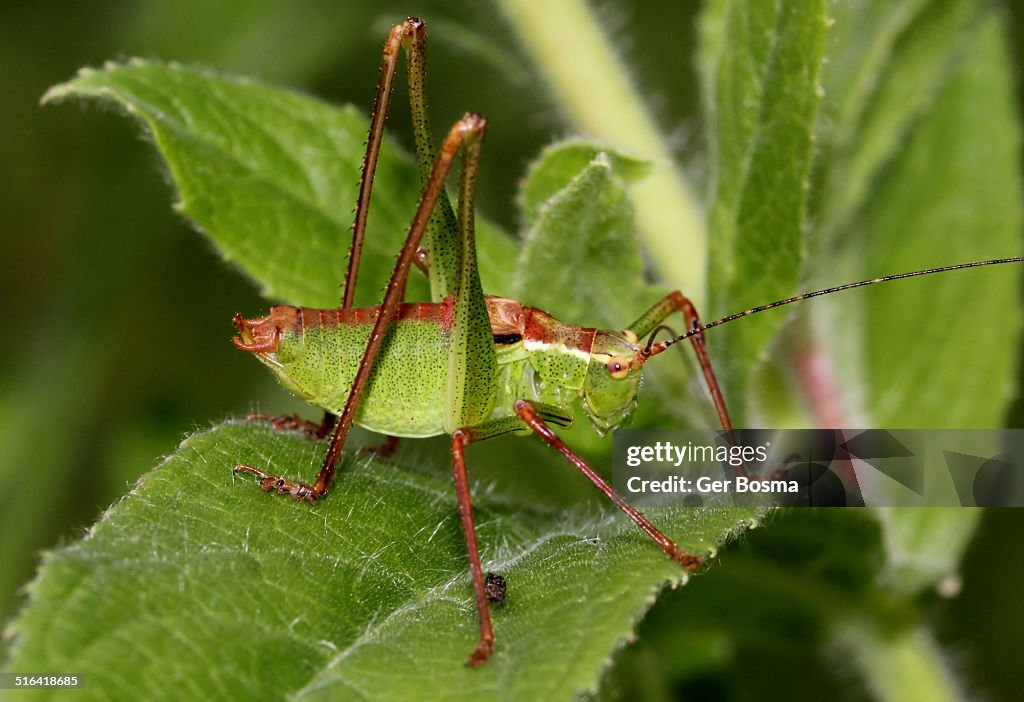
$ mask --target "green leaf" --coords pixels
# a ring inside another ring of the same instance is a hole
[[[852,279],[1019,254],[1022,222],[1019,121],[1014,109],[1012,75],[1007,64],[1002,22],[995,11],[971,16],[970,20],[933,60],[943,67],[941,85],[909,135],[898,136],[897,147],[871,182],[871,195],[847,221],[836,223],[836,238],[842,245],[828,255],[828,268]],[[814,309],[824,329],[819,335],[836,354],[846,387],[862,389],[845,397],[848,414],[874,426],[965,427],[999,426],[1015,391],[1021,315],[1018,265],[946,274],[874,287],[857,294],[835,296]],[[916,24],[900,42],[907,52],[916,46],[916,32],[924,32],[934,40],[932,23]],[[911,79],[894,69],[878,90],[893,91]],[[833,197],[838,201],[857,200],[857,184],[833,177],[831,183],[844,182],[848,190]],[[901,132],[903,123],[891,119],[891,129]]]
[[[561,190],[600,154],[604,154],[609,162],[609,166],[616,177],[625,184],[630,184],[645,177],[650,171],[650,163],[618,152],[606,145],[581,139],[570,139],[550,145],[531,163],[518,195],[518,203],[526,225],[533,226],[543,205]]]
[[[629,177],[635,176],[641,165],[624,157],[610,155],[582,141],[547,149],[531,168],[520,197],[526,220],[532,224],[520,253],[512,288],[514,296],[521,301],[548,311],[557,318],[581,325],[617,329],[623,328],[659,297],[657,290],[644,282],[641,251],[633,230],[633,209],[619,176],[619,164]]]
[[[824,53],[827,24],[824,0],[805,3],[750,3],[733,0],[718,0],[708,5],[702,23],[704,41],[701,56],[712,175],[710,198],[710,273],[712,304],[703,314],[715,317],[730,314],[792,294],[799,279],[807,220],[806,202],[818,105],[821,98],[819,75]],[[763,315],[729,326],[717,335],[716,347],[728,349],[728,355],[716,364],[735,420],[742,424],[744,415],[743,390],[747,389],[750,370],[760,357],[784,318],[779,315]]]
[[[859,665],[865,681],[872,689],[885,691],[881,699],[958,699],[942,658],[919,619],[917,593],[894,585],[891,570],[881,565],[893,559],[892,541],[873,510],[776,510],[765,528],[749,532],[742,549],[731,547],[722,554],[729,567],[717,569],[680,592],[665,595],[638,628],[638,636],[649,645],[642,651],[648,657],[642,683],[648,685],[660,674],[662,688],[672,689],[672,679],[687,675],[702,681],[710,668],[734,683],[730,693],[739,698],[765,695],[765,676],[784,668],[800,674],[773,678],[767,689],[772,699],[816,699],[834,690],[835,680],[827,678],[827,669],[834,669],[837,654]],[[639,681],[619,678],[602,699],[635,699]],[[693,671],[678,652],[693,652],[704,664]],[[635,666],[637,654],[629,650],[623,660]],[[685,628],[673,624],[681,620],[688,622]],[[902,696],[890,692],[902,689]]]
[[[982,514],[980,509],[948,508],[905,508],[901,509],[877,509],[875,514],[883,528],[886,545],[886,566],[880,579],[895,592],[914,597],[925,589],[937,586],[942,594],[955,593],[959,588],[958,567]]]
[[[429,688],[451,699],[477,699],[500,686],[504,698],[563,699],[597,686],[601,670],[663,585],[685,581],[682,572],[624,517],[542,512],[479,492],[475,508],[484,567],[508,578],[508,600],[493,609],[498,648],[487,665],[477,670],[463,665],[477,638],[476,615],[456,501],[447,474],[431,474],[349,454],[330,496],[315,507],[260,492],[251,480],[231,477],[234,463],[242,460],[308,477],[316,471],[322,447],[299,438],[252,425],[230,423],[192,437],[102,518],[81,543],[47,554],[40,576],[30,587],[31,602],[11,630],[17,641],[8,670],[63,670],[84,673],[90,688],[150,699],[250,696],[313,699],[413,699]],[[650,514],[688,550],[705,553],[758,517],[752,510],[659,509]]]
[[[824,156],[817,160],[819,182],[815,188],[817,228],[816,238],[827,244],[839,233],[834,230],[847,221],[873,194],[874,181],[904,145],[905,140],[931,105],[949,76],[956,51],[951,51],[980,10],[978,3],[940,0],[913,0],[897,3],[876,0],[858,5],[837,4],[829,8],[834,25],[829,37],[828,59],[822,74],[826,97],[822,105],[818,144]]]
[[[331,308],[338,304],[344,279],[353,204],[356,200],[368,121],[352,107],[338,108],[308,97],[179,65],[134,60],[126,64],[108,64],[101,70],[82,70],[76,78],[47,92],[44,102],[73,96],[112,100],[143,121],[167,164],[179,198],[175,207],[207,234],[228,260],[233,261],[258,282],[266,296],[296,305]],[[379,162],[360,275],[358,304],[377,304],[411,220],[421,191],[416,170],[408,157],[385,145]],[[515,244],[482,221],[477,231],[481,244],[481,273],[490,290],[502,290],[507,272],[495,263],[513,255]],[[422,276],[410,276],[410,299],[430,299]]]

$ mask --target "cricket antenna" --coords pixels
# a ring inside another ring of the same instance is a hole
[[[749,309],[743,312],[732,314],[717,320],[697,326],[684,334],[668,340],[654,344],[650,347],[650,355],[656,355],[670,346],[702,333],[706,330],[755,314],[808,299],[874,284],[931,274],[984,266],[1011,263],[1024,263],[1024,257],[1006,258],[972,262],[881,277],[842,285],[805,293]]]

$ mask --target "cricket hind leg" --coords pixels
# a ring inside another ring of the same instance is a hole
[[[622,497],[560,438],[545,422],[531,403],[525,400],[517,400],[514,405],[517,415],[527,426],[550,446],[560,453],[582,473],[660,547],[664,553],[677,562],[687,571],[694,571],[703,564],[703,558],[689,553],[679,547],[653,524],[648,518],[630,504]]]
[[[315,483],[311,485],[268,473],[251,465],[241,464],[235,466],[234,473],[247,472],[259,477],[262,490],[292,495],[296,500],[304,500],[314,504],[327,493],[336,471],[339,460],[357,410],[388,329],[396,317],[399,304],[404,296],[410,268],[436,203],[443,192],[445,181],[457,153],[464,147],[478,156],[481,140],[486,128],[486,121],[481,115],[467,114],[451,128],[443,143],[409,229],[407,239],[400,252],[386,290],[345,404],[335,426],[334,433]]]
[[[352,227],[353,235],[349,255],[342,307],[351,307],[353,303],[374,178],[393,91],[400,51],[405,50],[408,90],[418,168],[421,186],[426,188],[435,160],[435,151],[430,130],[426,98],[426,25],[421,19],[411,17],[392,28],[384,45],[377,88],[365,154],[355,217]],[[432,299],[436,302],[455,293],[458,247],[458,223],[446,193],[442,192],[432,213],[424,238],[424,245],[418,248],[413,263],[430,278]]]

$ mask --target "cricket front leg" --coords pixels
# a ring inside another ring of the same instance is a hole
[[[514,405],[516,413],[523,422],[550,446],[559,452],[581,472],[658,545],[664,553],[677,562],[687,571],[697,570],[703,563],[702,557],[691,554],[680,548],[662,532],[644,515],[625,500],[597,473],[581,458],[571,450],[544,421],[530,402],[523,400],[517,400]]]
[[[642,343],[644,337],[657,332],[666,318],[676,312],[682,312],[688,331],[701,328],[702,324],[696,309],[691,300],[678,291],[674,291],[654,305],[629,327]],[[704,333],[699,333],[690,338],[722,427],[731,437],[733,428],[724,397],[718,382],[707,349]]]

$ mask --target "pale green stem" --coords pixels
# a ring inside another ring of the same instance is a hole
[[[498,0],[554,96],[574,126],[584,134],[604,141],[614,148],[653,162],[652,174],[631,189],[638,230],[645,243],[657,275],[692,298],[699,310],[706,300],[707,237],[704,214],[683,176],[673,163],[670,150],[589,5],[585,0]]]
[[[847,629],[840,637],[841,646],[851,651],[874,698],[883,702],[902,702],[906,700],[927,700],[931,702],[958,702],[965,697],[930,634],[923,627],[896,633],[883,633],[868,625]]]

